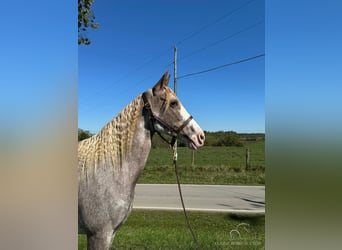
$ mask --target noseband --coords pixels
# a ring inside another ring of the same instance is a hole
[[[174,134],[176,134],[172,136],[172,140],[170,144],[168,141],[158,132],[160,131],[156,131],[162,139],[172,146],[172,148],[174,144],[176,140],[176,139],[184,128],[185,127],[186,127],[193,118],[190,114],[190,116],[187,120],[186,119],[182,125],[178,127],[172,126],[157,116],[153,114],[150,103],[149,103],[145,92],[144,94],[143,92],[142,97],[144,104],[144,108],[147,110],[149,118],[150,124],[150,129],[154,129],[154,124],[156,121],[158,122],[165,128],[170,132]]]

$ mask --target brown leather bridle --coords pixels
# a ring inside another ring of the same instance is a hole
[[[145,93],[142,94],[142,98],[144,103],[144,107],[148,113],[148,115],[150,123],[150,129],[153,130],[158,133],[159,136],[173,147],[174,143],[175,143],[176,139],[182,131],[189,123],[193,118],[190,114],[190,116],[182,125],[178,127],[172,126],[154,114],[153,113],[150,103],[149,103],[145,91]],[[160,123],[166,129],[173,134],[172,136],[172,140],[173,141],[169,142],[161,135],[159,131],[156,131],[154,128],[154,124],[156,121]]]

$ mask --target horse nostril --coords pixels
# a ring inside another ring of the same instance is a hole
[[[199,144],[203,145],[202,144],[204,143],[205,137],[204,133],[202,132],[201,131],[198,135],[198,140]]]

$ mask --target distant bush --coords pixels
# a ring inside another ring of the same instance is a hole
[[[243,146],[243,145],[238,134],[236,132],[232,131],[225,131],[211,132],[205,131],[206,138],[205,143],[206,146],[236,146],[240,147]]]
[[[213,146],[235,146],[242,147],[243,145],[240,141],[239,137],[236,132],[229,131],[231,132],[224,132],[222,133],[217,141],[213,143]]]
[[[85,130],[78,128],[78,141],[81,141],[88,138],[92,136],[93,134],[86,130]]]

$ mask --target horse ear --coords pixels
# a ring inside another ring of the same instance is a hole
[[[161,78],[156,84],[153,88],[153,93],[155,93],[162,90],[167,87],[168,87],[168,84],[170,79],[170,75],[168,74],[168,70],[166,70],[164,74]]]

